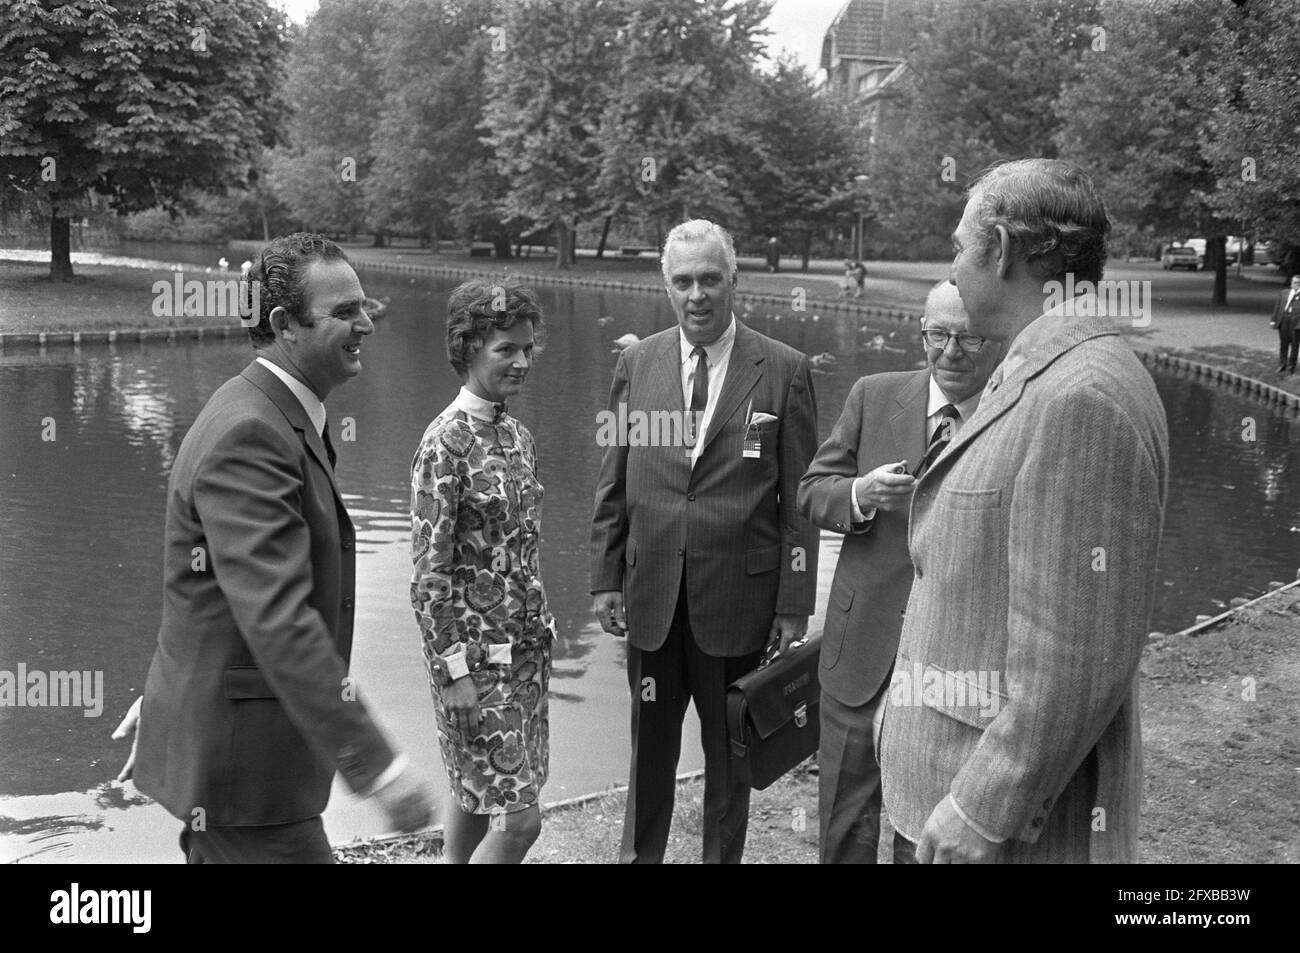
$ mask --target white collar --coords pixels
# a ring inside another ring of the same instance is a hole
[[[710,366],[716,365],[724,354],[728,352],[734,342],[736,331],[736,323],[733,312],[727,327],[716,340],[704,346],[707,361]],[[696,345],[691,344],[679,327],[679,336],[681,359],[682,365],[690,360],[694,349]]]
[[[490,423],[495,420],[497,404],[479,396],[470,391],[467,386],[462,386],[451,406],[475,418]],[[501,406],[504,413],[506,403],[502,402]]]
[[[952,403],[939,386],[931,372],[929,379],[929,393],[927,409],[927,417],[931,417],[937,414],[946,405]],[[977,408],[983,393],[982,390],[954,405],[962,422],[968,421]]]
[[[283,382],[300,402],[319,435],[323,431],[327,418],[327,413],[323,403],[312,390],[281,367],[262,356],[258,356],[256,360],[267,368]]]

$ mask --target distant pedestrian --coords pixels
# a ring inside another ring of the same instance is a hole
[[[766,257],[769,273],[775,273],[779,272],[780,262],[780,245],[778,237],[774,235],[769,237],[767,245]]]
[[[1270,326],[1278,330],[1279,337],[1280,361],[1278,373],[1294,373],[1297,365],[1297,352],[1300,348],[1300,274],[1291,277],[1290,288],[1279,295],[1274,308]]]
[[[863,293],[865,279],[867,275],[867,269],[861,260],[855,260],[850,263],[850,276],[854,283],[854,297],[861,297]]]

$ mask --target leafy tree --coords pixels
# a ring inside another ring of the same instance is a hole
[[[521,0],[504,5],[491,29],[494,42],[487,69],[488,97],[482,130],[495,155],[498,172],[508,184],[503,201],[503,214],[533,221],[556,231],[556,267],[563,268],[573,264],[573,237],[576,224],[600,207],[591,189],[601,172],[603,156],[602,115],[610,77],[617,75],[620,61],[619,30],[625,21],[630,0],[567,0],[563,4],[542,0]]]
[[[887,241],[897,246],[924,244],[945,249],[948,235],[961,216],[965,185],[994,160],[1058,154],[1054,136],[1062,123],[1053,108],[1062,85],[1091,41],[1090,25],[1096,23],[1096,0],[953,0],[920,7],[916,14],[914,46],[907,59],[907,71],[887,104],[869,151],[867,189],[876,221]]]
[[[745,207],[755,205],[754,176],[762,145],[756,141],[753,112],[742,117],[737,110],[745,92],[755,87],[754,65],[762,52],[763,21],[771,10],[769,0],[661,0],[655,4],[625,3],[626,16],[617,34],[618,68],[610,81],[600,127],[601,156],[596,203],[606,215],[629,209],[657,224],[656,231],[662,234],[662,222],[704,216],[735,227],[743,224]]]
[[[385,221],[375,214],[366,188],[375,159],[372,144],[384,95],[381,69],[382,47],[386,40],[386,0],[323,0],[298,37],[287,63],[284,93],[293,110],[287,126],[288,147],[278,151],[272,162],[272,187],[305,226],[353,234],[368,225],[375,229],[376,244],[382,244]]]
[[[454,229],[469,238],[485,235],[493,239],[499,257],[509,257],[511,236],[519,229],[508,227],[500,203],[507,186],[495,167],[492,149],[482,140],[480,130],[486,98],[485,79],[487,60],[504,39],[499,31],[489,32],[496,22],[490,0],[397,0],[389,5],[382,73],[383,100],[381,114],[370,144],[375,161],[366,188],[379,216],[435,239],[440,231]]]
[[[1206,200],[1223,217],[1283,241],[1295,249],[1300,246],[1300,148],[1296,147],[1300,117],[1300,7],[1284,0],[1252,0],[1235,8],[1221,9],[1219,28],[1215,31],[1209,76],[1218,97],[1203,134],[1203,152],[1216,173],[1215,187]],[[1293,254],[1287,271],[1300,271],[1300,263]]]
[[[244,183],[264,147],[275,143],[284,108],[273,83],[287,43],[287,23],[265,0],[70,0],[57,6],[37,0],[10,0],[0,7],[0,176],[7,188],[38,197],[50,209],[51,277],[71,278],[69,219],[84,210],[94,195],[103,196],[117,212],[180,207],[191,188],[219,190]]]
[[[1215,17],[1223,5],[1164,0],[1138,4],[1109,0],[1101,8],[1106,48],[1088,51],[1063,89],[1056,110],[1064,123],[1057,138],[1063,153],[1084,165],[1092,173],[1113,218],[1166,235],[1207,235],[1206,264],[1217,269],[1212,301],[1220,305],[1226,302],[1226,260],[1222,252],[1229,225],[1211,198],[1217,187],[1218,171],[1201,147],[1218,96],[1213,83],[1206,81],[1214,64]]]
[[[739,119],[740,128],[747,132],[747,151],[734,152],[730,161],[745,209],[745,229],[752,238],[776,234],[795,244],[801,253],[803,270],[808,270],[813,235],[852,209],[852,196],[848,191],[857,162],[856,124],[846,103],[820,96],[812,78],[794,59],[781,59],[772,73],[755,72],[733,98],[730,112]]]

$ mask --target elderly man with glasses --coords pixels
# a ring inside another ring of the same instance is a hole
[[[922,370],[864,375],[853,387],[837,423],[800,483],[799,511],[819,527],[845,535],[831,589],[822,643],[819,675],[822,687],[819,762],[820,855],[822,863],[875,863],[881,810],[880,773],[872,741],[872,718],[888,685],[913,577],[907,543],[908,509],[915,480],[930,466],[977,407],[983,389],[1003,354],[1003,345],[968,333],[967,317],[955,288],[945,280],[930,291],[920,332],[928,365]]]

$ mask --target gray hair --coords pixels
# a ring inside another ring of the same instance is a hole
[[[1034,158],[999,163],[984,171],[972,184],[968,193],[977,199],[977,226],[981,242],[985,247],[995,239],[997,225],[1007,229],[1013,250],[1024,257],[1031,270],[1044,279],[1062,280],[1070,272],[1079,280],[1099,281],[1103,275],[1110,225],[1104,205],[1088,175],[1077,164],[1059,159]]]
[[[729,278],[737,273],[736,257],[732,237],[726,229],[711,221],[703,219],[693,219],[682,223],[671,229],[665,240],[661,261],[661,268],[665,282],[669,280],[667,265],[668,252],[674,243],[695,243],[705,241],[714,236],[721,242]]]
[[[959,297],[957,288],[946,278],[933,286],[925,298],[924,312],[927,316],[933,310],[939,307],[938,300],[944,294],[946,289],[953,294]]]

